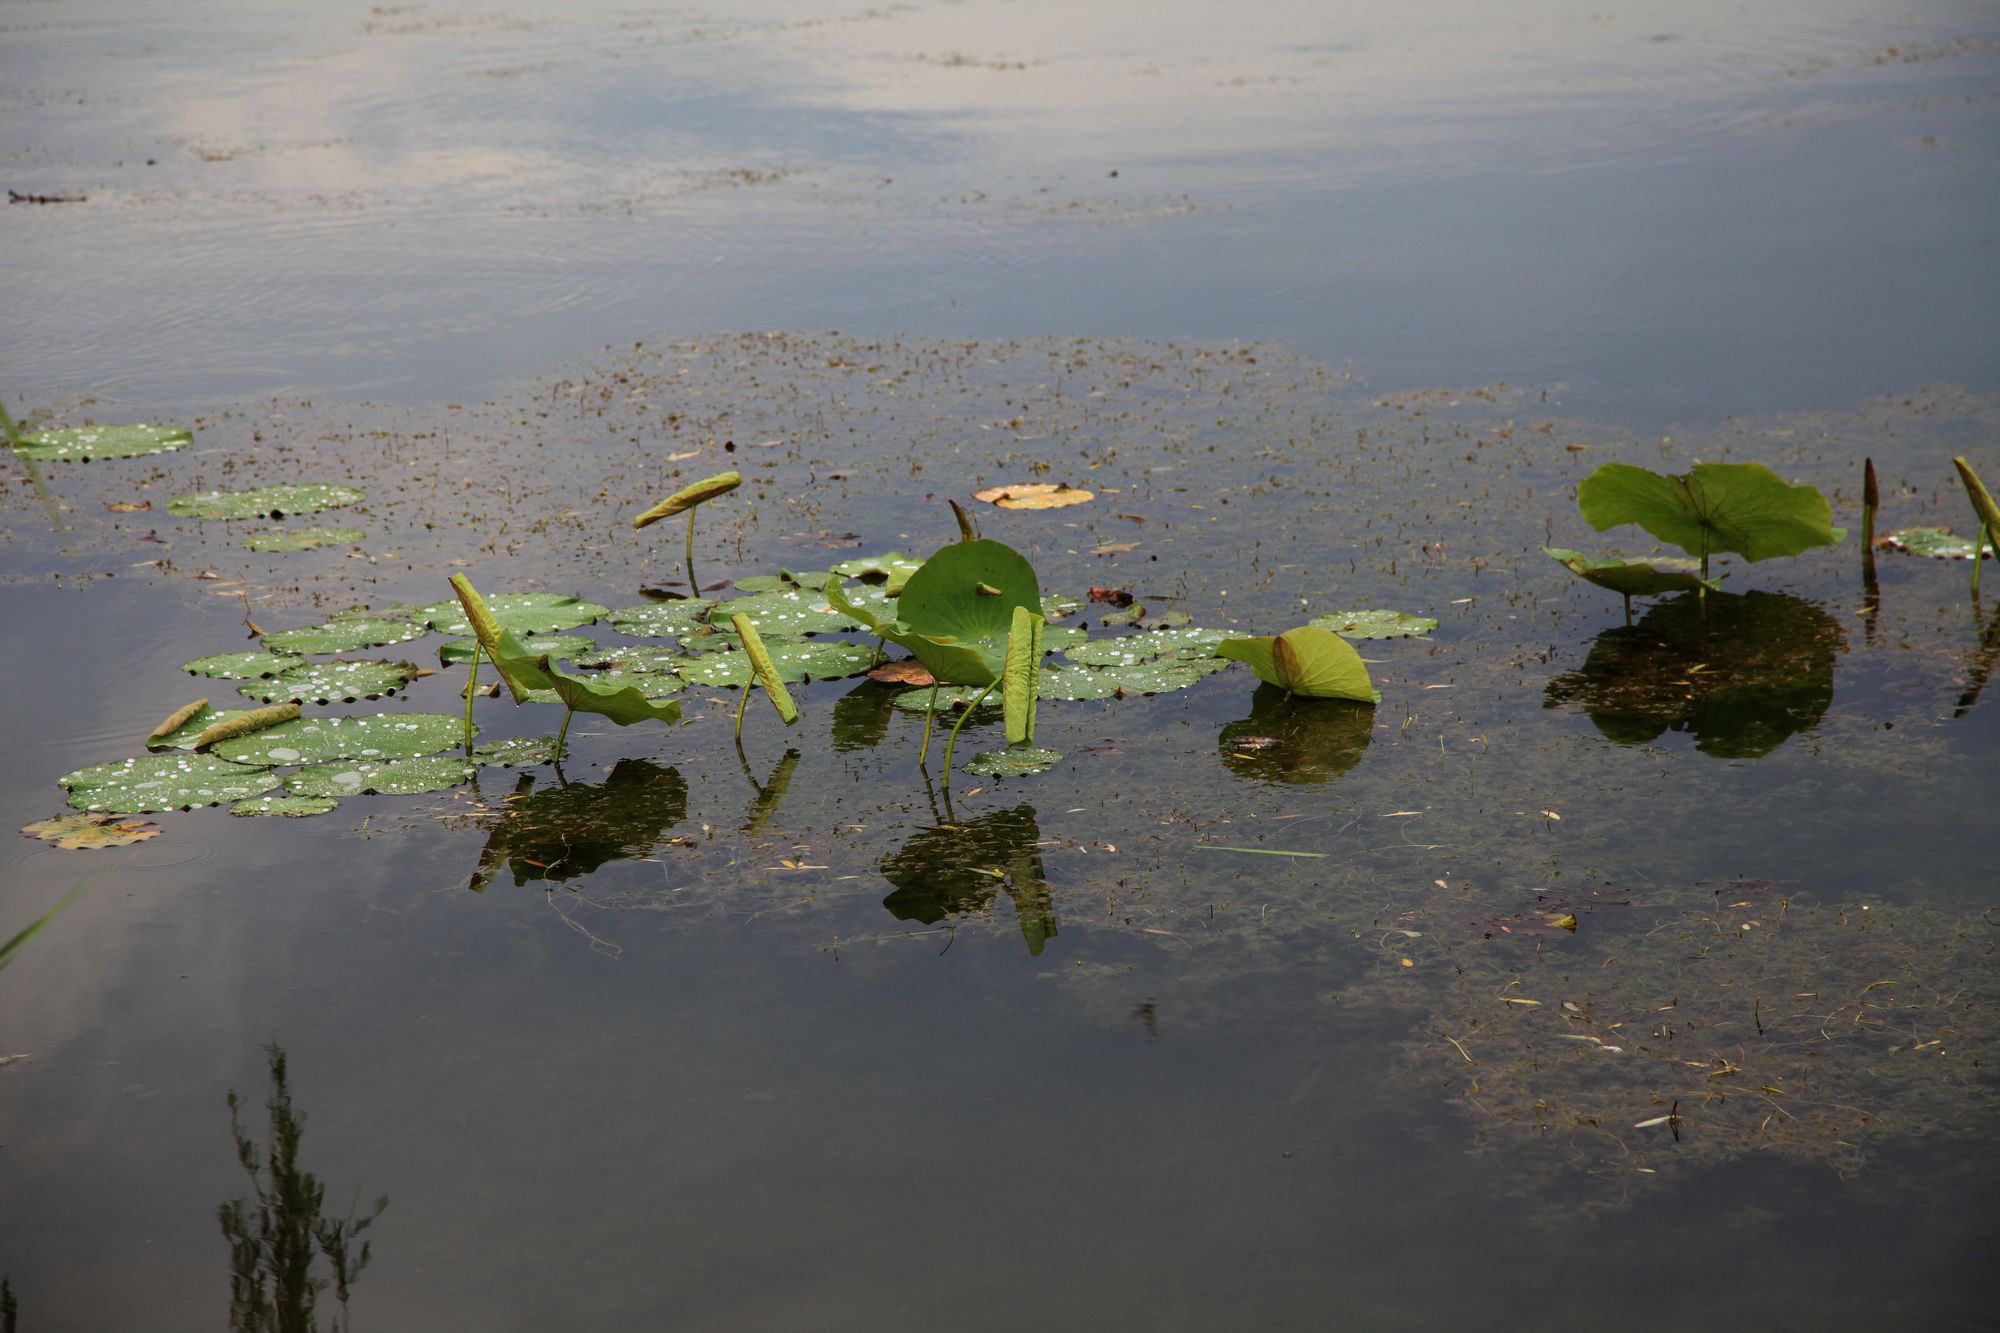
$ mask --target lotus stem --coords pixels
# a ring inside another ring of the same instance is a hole
[[[999,682],[996,677],[963,711],[949,734],[945,751],[943,785],[944,789],[948,793],[952,770],[952,758],[957,734],[959,730],[991,692]]]
[[[925,727],[919,762],[921,767],[927,763],[928,746],[930,741],[939,685],[934,681],[925,717]]]
[[[473,703],[476,693],[481,646],[475,637],[471,662],[471,670],[466,693],[465,728],[465,745],[470,748],[473,735]]]
[[[748,698],[755,686],[754,679],[744,681],[735,720],[735,738],[740,751],[740,740]]]
[[[694,520],[697,506],[689,508],[687,516],[687,527],[685,551],[685,559],[689,584],[690,596],[698,598],[700,594],[700,586],[696,575],[694,563]]]
[[[1980,576],[1984,558],[1984,548],[1990,545],[1995,549],[1996,558],[2000,558],[2000,537],[1990,525],[1982,523],[1980,527],[1974,544],[1971,594],[1976,603],[1979,596]]]
[[[559,763],[564,753],[564,744],[567,730],[574,712],[574,707],[568,707],[557,737],[553,753],[553,762]]]

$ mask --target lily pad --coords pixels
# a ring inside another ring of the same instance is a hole
[[[800,572],[781,569],[777,575],[753,575],[734,580],[734,587],[738,592],[751,593],[791,590],[816,590],[822,588],[826,580],[833,575],[826,571],[812,571]]]
[[[1915,527],[1884,534],[1879,540],[1880,544],[1894,550],[1930,558],[1972,560],[1976,549],[1986,557],[1994,556],[1994,547],[1989,543],[1975,544],[1974,540],[1956,535],[1949,528],[1929,527]]]
[[[1062,760],[1063,755],[1056,750],[1039,748],[1010,748],[1004,750],[981,753],[962,766],[965,772],[983,776],[1000,777],[1015,777],[1028,776],[1047,771]]]
[[[705,621],[715,602],[709,599],[688,598],[654,603],[647,603],[615,610],[610,613],[612,627],[620,633],[635,637],[674,637]]]
[[[1195,628],[1150,631],[1117,637],[1093,639],[1067,650],[1064,655],[1068,660],[1085,666],[1108,667],[1129,666],[1163,657],[1185,660],[1215,656],[1216,646],[1232,636],[1229,631]]]
[[[291,796],[265,795],[234,803],[228,811],[232,816],[255,816],[308,817],[330,812],[339,806],[338,798],[321,796]]]
[[[1041,596],[1041,607],[1046,619],[1053,623],[1080,610],[1083,604],[1081,600],[1064,594],[1051,593]]]
[[[1044,628],[1042,638],[1042,647],[1044,654],[1052,654],[1082,644],[1088,640],[1088,632],[1075,627],[1050,624]]]
[[[835,565],[830,573],[843,577],[873,582],[880,581],[886,594],[893,597],[899,594],[910,578],[922,566],[923,561],[900,552],[891,552],[878,556],[857,558]]]
[[[328,763],[300,770],[283,780],[287,790],[295,796],[344,797],[354,795],[412,795],[448,789],[471,781],[476,771],[473,764],[461,759],[435,756],[374,761]]]
[[[1066,483],[1017,483],[988,488],[975,493],[973,498],[1003,508],[1036,510],[1066,507],[1091,501],[1095,494],[1087,489],[1070,486]]]
[[[279,785],[277,777],[266,770],[247,767],[211,755],[167,754],[126,759],[79,769],[56,780],[69,791],[69,804],[80,810],[111,813],[134,813],[194,808],[252,797]]]
[[[1124,607],[1106,611],[1099,616],[1099,623],[1105,626],[1117,627],[1135,625],[1145,618],[1148,608],[1142,603],[1136,601]]]
[[[217,742],[210,751],[214,756],[241,764],[262,765],[314,764],[339,759],[386,759],[432,755],[464,742],[464,718],[443,714],[409,713],[374,714],[303,718],[240,739]]]
[[[724,602],[710,612],[709,619],[715,626],[725,626],[737,615],[747,616],[766,639],[793,637],[813,633],[854,630],[862,627],[858,621],[832,607],[824,593],[814,590],[793,590],[763,593]]]
[[[682,676],[669,672],[661,672],[641,667],[626,666],[592,671],[586,679],[601,687],[631,687],[648,699],[664,698],[681,692],[687,683]]]
[[[985,691],[984,687],[964,686],[942,686],[936,690],[936,706],[940,712],[969,706]],[[929,710],[932,691],[930,687],[917,687],[897,694],[891,702],[893,707],[906,711],[921,713]],[[999,711],[999,695],[995,693],[987,695],[987,704],[982,707],[995,712]]]
[[[577,659],[579,665],[591,665],[583,660],[585,655],[595,653],[598,646],[594,640],[580,635],[551,634],[547,635],[529,635],[521,639],[522,646],[532,655],[545,655],[558,660]],[[465,638],[449,641],[439,648],[440,665],[449,665],[470,661],[477,642],[477,638]]]
[[[486,601],[501,626],[519,635],[548,633],[590,623],[613,614],[608,607],[585,601],[574,595],[554,593],[497,594]],[[422,608],[417,614],[438,632],[454,635],[471,635],[473,628],[458,602],[454,600],[436,603]]]
[[[1697,464],[1686,474],[1664,475],[1630,464],[1606,463],[1578,484],[1578,504],[1584,518],[1599,532],[1630,522],[1702,561],[1715,554],[1734,553],[1751,562],[1798,554],[1815,546],[1835,544],[1844,539],[1846,529],[1832,526],[1829,502],[1813,486],[1790,486],[1761,463]]]
[[[365,535],[359,530],[328,527],[316,527],[292,530],[278,529],[252,534],[242,539],[240,545],[253,552],[266,553],[282,553],[302,551],[324,546],[359,543]]]
[[[1260,679],[1304,698],[1352,699],[1362,702],[1379,702],[1380,694],[1373,689],[1365,664],[1347,641],[1316,625],[1304,625],[1274,637],[1230,639],[1217,646],[1218,657],[1247,662]]]
[[[310,654],[348,652],[370,647],[410,641],[425,636],[429,631],[422,623],[363,616],[331,619],[320,625],[266,634],[262,640],[271,651]]]
[[[1436,629],[1439,623],[1435,618],[1418,616],[1391,610],[1334,611],[1314,618],[1308,623],[1349,639],[1383,639],[1425,635]]]
[[[515,737],[476,747],[473,752],[473,761],[482,766],[510,768],[547,764],[555,761],[555,736],[538,737]]]
[[[1038,694],[1040,698],[1067,701],[1078,701],[1110,698],[1118,693],[1120,686],[1112,671],[1077,665],[1065,665],[1042,669],[1038,679]]]
[[[304,660],[295,654],[256,650],[214,655],[182,663],[182,669],[192,674],[212,678],[235,679],[252,679],[273,677],[300,664]]]
[[[162,829],[149,821],[108,814],[65,814],[23,826],[22,833],[65,849],[98,849],[128,845],[159,836]]]
[[[522,641],[531,654],[547,653],[552,659],[564,660],[581,669],[600,670],[613,669],[633,673],[671,674],[677,671],[688,659],[677,647],[646,645],[617,645],[601,648],[591,644],[591,651],[582,654],[558,652],[539,646],[543,641],[531,639]]]
[[[250,681],[237,688],[244,697],[269,703],[287,700],[324,703],[351,702],[361,698],[375,698],[397,691],[418,675],[418,668],[407,662],[367,661],[337,661],[326,663],[304,663],[268,680]]]
[[[80,461],[118,459],[156,454],[178,449],[192,440],[192,434],[187,429],[143,424],[50,429],[32,432],[22,436],[15,450],[21,457],[36,461]]]
[[[1133,665],[1104,669],[1103,674],[1119,694],[1160,694],[1192,687],[1204,677],[1224,668],[1227,663],[1214,659],[1183,661],[1160,658]]]
[[[358,504],[366,498],[363,492],[344,486],[321,484],[268,486],[239,492],[215,491],[178,496],[167,503],[167,511],[177,516],[208,520],[224,520],[269,517],[275,520],[294,514],[306,514]]]

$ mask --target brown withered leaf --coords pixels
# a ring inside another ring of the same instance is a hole
[[[1109,603],[1119,607],[1131,606],[1135,596],[1128,590],[1094,586],[1089,589],[1088,598],[1092,603]]]
[[[906,684],[920,686],[936,684],[936,678],[916,659],[910,658],[883,663],[873,668],[866,673],[869,678],[881,682]]]
[[[117,513],[132,513],[152,509],[151,500],[140,501],[110,501],[104,502],[104,507],[108,512]]]
[[[80,813],[62,815],[23,826],[21,832],[64,849],[96,849],[123,846],[159,836],[162,830],[150,821],[125,815]]]

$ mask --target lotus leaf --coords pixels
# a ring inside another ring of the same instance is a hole
[[[778,670],[755,625],[746,615],[736,615],[731,623],[743,642],[743,655],[750,664],[755,681],[762,689],[785,725],[795,725],[800,716],[794,703],[780,678]],[[744,708],[748,702],[747,685],[738,710],[736,733],[739,744]]]
[[[1052,593],[1042,596],[1041,607],[1046,618],[1052,622],[1058,621],[1080,610],[1083,604],[1079,599],[1061,594]]]
[[[684,634],[679,641],[679,646],[684,654],[699,655],[711,653],[740,651],[742,647],[741,637],[732,632],[722,631],[704,626],[700,630]]]
[[[204,697],[187,704],[171,713],[147,735],[146,744],[149,749],[170,748],[193,748],[193,737],[197,737],[218,714]]]
[[[305,663],[268,680],[250,681],[238,687],[238,692],[247,698],[268,702],[287,700],[327,703],[379,697],[397,691],[420,673],[418,668],[407,662],[367,661],[337,661],[326,663]]]
[[[884,592],[891,597],[898,595],[911,577],[924,562],[899,552],[890,552],[884,555],[854,559],[835,565],[831,572],[842,577],[882,582]]]
[[[1118,694],[1160,694],[1192,687],[1206,676],[1226,667],[1227,663],[1213,658],[1184,661],[1157,659],[1132,665],[1104,669],[1102,673]]]
[[[983,695],[983,687],[965,686],[941,686],[936,689],[936,706],[941,709],[967,708]],[[892,706],[901,710],[922,713],[931,710],[932,687],[918,687],[899,692],[892,701]],[[990,711],[994,706],[990,704],[985,706]]]
[[[1972,559],[1976,549],[1988,557],[1993,557],[1994,549],[1990,543],[1975,544],[1973,540],[1955,535],[1950,529],[1934,527],[1915,527],[1884,534],[1880,539],[1880,544],[1892,549],[1916,555],[1940,559]]]
[[[836,582],[829,581],[826,591],[830,601],[864,622],[878,635],[905,648],[922,661],[939,680],[955,684],[990,685],[998,678],[1004,659],[1014,606],[1037,607],[1042,603],[1033,567],[1008,545],[990,540],[958,542],[940,550],[911,578],[898,600],[896,621],[887,621],[848,600]]]
[[[217,743],[249,736],[286,722],[296,720],[301,713],[297,703],[285,703],[265,707],[214,719],[195,739],[194,746],[197,750],[212,748]]]
[[[262,640],[268,648],[277,652],[318,654],[357,651],[363,648],[405,642],[422,637],[429,632],[423,624],[407,621],[358,616],[331,620],[320,625],[266,634]]]
[[[811,633],[852,630],[859,627],[859,621],[832,608],[823,592],[789,590],[763,593],[724,602],[710,611],[709,620],[717,627],[728,626],[739,614],[750,618],[766,638],[789,638]]]
[[[1082,644],[1088,640],[1087,632],[1076,627],[1047,624],[1045,618],[1045,627],[1042,634],[1042,645],[1044,654],[1051,654]]]
[[[1066,659],[1082,665],[1104,667],[1128,666],[1162,657],[1185,661],[1216,656],[1216,646],[1232,636],[1229,631],[1193,627],[1156,630],[1123,636],[1090,640],[1065,652]]]
[[[1135,601],[1127,606],[1107,611],[1099,615],[1099,624],[1109,627],[1119,627],[1135,625],[1146,617],[1147,609],[1143,603]]]
[[[609,607],[585,601],[574,595],[554,593],[496,594],[484,600],[500,625],[518,635],[544,634],[580,626],[611,615]],[[416,614],[438,632],[454,635],[469,635],[474,629],[457,601],[445,601],[423,607]]]
[[[680,720],[682,711],[679,701],[655,702],[646,691],[631,685],[614,683],[601,685],[589,679],[551,671],[551,686],[559,699],[572,711],[582,711],[604,717],[620,727],[651,720],[670,725]],[[657,681],[658,677],[646,677],[649,682]]]
[[[583,658],[597,649],[596,641],[580,635],[527,635],[520,640],[523,649],[532,656],[547,656],[555,660],[577,659],[579,665],[594,665]],[[476,638],[463,638],[444,643],[439,650],[440,664],[447,666],[470,661],[478,642]]]
[[[865,673],[876,661],[872,646],[841,641],[766,643],[767,651],[782,681],[791,682],[848,677]],[[682,678],[704,686],[733,686],[745,684],[751,677],[751,667],[744,652],[719,652],[681,663],[679,670]]]
[[[1542,547],[1543,552],[1582,579],[1627,597],[1650,596],[1717,586],[1702,579],[1699,560],[1672,557],[1632,560],[1617,558],[1596,558],[1571,549]]]
[[[715,604],[711,599],[687,598],[672,601],[642,604],[611,611],[610,616],[613,628],[619,632],[634,637],[673,637],[704,621]]]
[[[1239,776],[1297,786],[1324,783],[1357,765],[1373,737],[1375,709],[1335,700],[1304,699],[1289,695],[1276,685],[1260,685],[1252,697],[1250,717],[1223,727],[1216,742],[1224,766]]]
[[[302,551],[330,545],[359,543],[365,535],[359,530],[328,527],[316,527],[292,530],[274,530],[252,534],[243,538],[239,544],[252,552],[267,553],[285,553]]]
[[[657,671],[644,667],[623,666],[602,670],[593,670],[587,679],[601,687],[633,687],[648,699],[664,698],[681,692],[687,682],[679,675]]]
[[[1349,639],[1382,639],[1425,635],[1436,629],[1439,622],[1434,618],[1417,616],[1390,610],[1335,611],[1314,618],[1308,623]]]
[[[381,759],[415,757],[439,753],[463,740],[463,720],[450,715],[419,713],[380,713],[371,715],[321,716],[284,723],[247,737],[215,743],[210,753],[232,762],[255,765],[291,765],[320,763],[340,759]]]
[[[1038,608],[1024,605],[1015,607],[1003,670],[1003,710],[1006,738],[1009,746],[1031,743],[1035,732],[1040,662],[1043,653],[1042,636],[1046,623]]]
[[[98,460],[120,459],[161,453],[177,449],[191,441],[193,435],[186,429],[143,424],[50,429],[31,432],[20,437],[14,448],[20,456],[33,461]]]
[[[473,759],[478,765],[508,768],[552,763],[555,759],[555,737],[516,737],[476,747],[473,752]]]
[[[1954,457],[1953,463],[1966,489],[1968,497],[1983,527],[1993,533],[2000,534],[2000,503],[1996,501],[1965,457]]]
[[[634,518],[632,525],[634,529],[641,529],[664,518],[690,510],[738,487],[741,483],[740,475],[732,470],[693,482]]]
[[[1189,626],[1192,618],[1186,613],[1181,611],[1167,611],[1153,617],[1153,625],[1158,628],[1177,628]]]
[[[248,798],[278,786],[278,779],[267,770],[248,768],[211,755],[169,754],[121,760],[77,770],[56,780],[69,791],[69,804],[78,809],[105,813],[134,813],[192,808]]]
[[[1036,748],[1010,748],[1002,750],[978,754],[963,767],[964,771],[981,776],[1002,777],[1030,776],[1047,771],[1062,760],[1063,755],[1056,750]]]
[[[677,647],[650,645],[615,645],[603,648],[590,643],[586,652],[556,651],[538,646],[538,640],[523,640],[523,645],[532,653],[549,655],[553,660],[567,660],[575,667],[592,670],[614,669],[630,673],[674,673],[687,659]]]
[[[22,833],[65,849],[98,849],[130,845],[159,836],[162,829],[149,821],[108,814],[65,814],[23,826]]]
[[[1059,508],[1087,502],[1094,498],[1094,492],[1062,483],[1018,483],[988,488],[975,493],[973,498],[1002,508],[1035,510]]]
[[[359,504],[366,498],[363,492],[345,486],[318,484],[269,486],[240,492],[216,491],[179,496],[168,502],[167,511],[177,516],[209,520],[224,520],[269,517],[275,520],[294,514],[304,514]]]
[[[255,650],[214,655],[182,663],[182,669],[192,674],[213,678],[250,679],[271,677],[300,664],[303,659],[294,654]]]
[[[1317,626],[1307,624],[1274,637],[1230,639],[1218,645],[1217,656],[1247,663],[1261,680],[1307,698],[1349,699],[1368,703],[1379,702],[1380,696],[1372,687],[1367,669],[1354,649],[1343,638]]]
[[[453,788],[473,779],[475,766],[462,759],[433,756],[397,759],[335,762],[302,769],[283,780],[286,788],[294,796],[344,797],[355,795],[413,795]]]
[[[328,813],[338,807],[338,798],[323,796],[291,796],[265,795],[234,803],[228,813],[237,816],[256,816],[307,817]]]
[[[799,572],[782,569],[775,575],[754,575],[735,580],[734,585],[739,592],[752,593],[802,589],[815,590],[821,588],[831,573],[824,571]]]
[[[1042,669],[1038,679],[1038,693],[1041,698],[1068,701],[1075,701],[1110,698],[1119,692],[1120,686],[1112,672],[1078,665],[1067,665]]]
[[[1709,556],[1733,552],[1752,562],[1798,554],[1815,546],[1835,544],[1844,538],[1846,529],[1832,526],[1830,507],[1819,491],[1809,485],[1790,486],[1762,464],[1697,464],[1685,475],[1664,475],[1630,464],[1605,463],[1580,483],[1577,498],[1584,518],[1598,531],[1633,522],[1658,539],[1676,545],[1706,565]]]

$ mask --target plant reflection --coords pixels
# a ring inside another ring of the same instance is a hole
[[[742,830],[746,834],[758,834],[776,813],[786,794],[800,758],[800,751],[788,748],[778,761],[765,784],[758,784],[739,745],[738,752],[744,771],[756,794],[746,815]]]
[[[836,751],[870,750],[885,738],[893,716],[892,702],[905,687],[869,680],[864,680],[833,703],[831,722],[831,742]]]
[[[563,782],[537,791],[533,775],[523,774],[492,830],[468,887],[482,893],[504,868],[512,870],[516,887],[532,881],[564,881],[590,873],[610,861],[641,857],[652,851],[663,833],[686,818],[688,786],[677,771],[631,757],[618,762],[602,785]]]
[[[1579,705],[1607,738],[1626,746],[1649,743],[1668,730],[1687,732],[1701,752],[1723,758],[1759,758],[1818,723],[1833,699],[1835,658],[1846,647],[1841,627],[1814,604],[1785,594],[1754,592],[1743,595],[1709,594],[1705,605],[1692,595],[1655,605],[1635,626],[1611,628],[1599,634],[1582,667],[1549,682],[1544,706]]]
[[[1996,607],[1992,616],[1981,630],[1979,642],[1968,657],[1965,672],[1965,687],[1957,701],[1953,716],[1958,719],[1966,716],[1977,703],[1982,692],[2000,660],[2000,607]]]
[[[945,823],[922,830],[880,864],[881,873],[897,890],[884,899],[884,907],[899,920],[936,924],[953,915],[986,911],[1003,888],[1013,902],[1020,928],[1030,953],[1039,956],[1048,940],[1059,932],[1039,853],[1040,835],[1033,807],[1024,803],[1009,810],[996,811],[962,823]]]
[[[1252,695],[1250,716],[1221,728],[1217,744],[1224,765],[1237,776],[1295,785],[1324,783],[1349,771],[1360,761],[1372,738],[1375,710],[1371,705],[1339,700],[1299,698],[1274,685],[1263,684]]]

